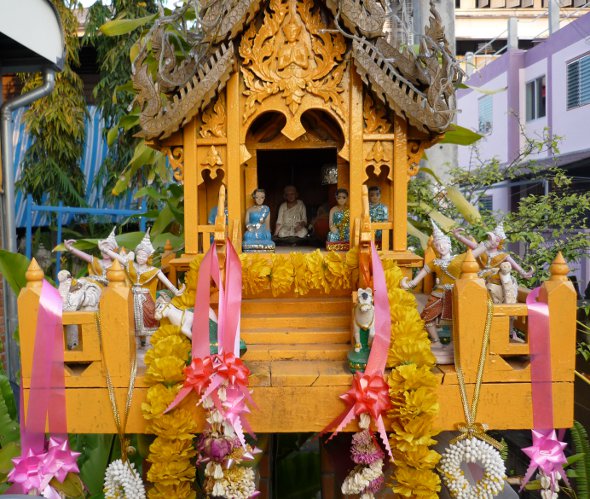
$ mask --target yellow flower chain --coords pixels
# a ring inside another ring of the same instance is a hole
[[[402,497],[421,498],[437,498],[440,490],[440,478],[434,470],[441,456],[429,447],[437,442],[432,438],[439,433],[434,428],[434,422],[439,411],[437,392],[438,381],[431,370],[436,362],[431,352],[429,339],[417,309],[415,297],[410,293],[400,289],[399,282],[403,276],[394,261],[383,261],[391,313],[392,330],[390,350],[387,364],[391,369],[388,381],[393,408],[388,415],[391,423],[390,444],[395,462],[392,491]]]
[[[419,315],[413,295],[398,288],[402,273],[393,260],[383,261],[391,311],[392,327],[392,342],[388,357],[388,365],[392,370],[388,380],[394,408],[389,414],[391,425],[390,441],[395,460],[393,491],[403,497],[436,498],[440,489],[440,480],[434,469],[441,456],[428,447],[436,442],[432,439],[438,432],[432,428],[439,410],[436,389],[438,381],[431,371],[435,361],[430,349],[430,343]],[[180,332],[179,327],[163,324],[151,338],[152,348],[146,354],[146,381],[150,385],[142,411],[147,423],[147,431],[155,434],[156,438],[150,447],[148,479],[155,485],[147,492],[150,499],[192,498],[196,495],[191,487],[196,471],[190,460],[195,456],[193,441],[197,428],[192,412],[181,407],[169,414],[162,413],[176,395],[183,379],[182,370],[190,355],[190,342]],[[333,252],[292,253],[284,255],[272,254],[241,254],[244,293],[252,295],[269,292],[276,296],[292,292],[301,296],[313,291],[329,294],[331,290],[352,289],[358,281],[358,250],[354,249],[345,254]],[[181,297],[174,298],[173,303],[180,308],[193,307],[201,255],[192,261],[185,279],[187,290]]]

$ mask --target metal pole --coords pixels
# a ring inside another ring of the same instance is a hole
[[[516,17],[512,17],[508,19],[508,34],[507,47],[510,51],[510,49],[518,49],[518,21]]]
[[[62,217],[63,201],[58,202],[57,221],[57,244],[60,244],[62,241]],[[55,277],[57,283],[57,276],[61,269],[61,252],[56,252],[56,256]]]
[[[549,31],[549,35],[551,35],[555,32],[559,30],[560,24],[560,7],[559,0],[548,0],[548,15]]]
[[[32,257],[32,220],[33,202],[32,195],[28,193],[27,197],[25,211],[26,235],[25,256],[30,260]]]
[[[44,72],[44,84],[29,92],[6,102],[0,107],[0,139],[2,147],[2,163],[4,183],[4,204],[3,245],[8,251],[17,252],[15,213],[14,174],[12,136],[13,121],[12,112],[18,108],[27,105],[48,94],[53,90],[55,83],[55,70],[47,68]],[[6,299],[6,312],[7,368],[10,381],[16,382],[18,378],[19,364],[18,348],[12,336],[17,327],[17,312],[16,297],[4,279],[4,292]]]

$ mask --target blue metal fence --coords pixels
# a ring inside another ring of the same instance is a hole
[[[57,241],[62,242],[62,234],[63,224],[68,222],[72,216],[77,215],[108,216],[119,217],[137,215],[142,215],[146,213],[146,202],[144,198],[140,210],[105,208],[92,208],[64,207],[62,202],[57,206],[36,205],[33,201],[32,197],[29,193],[26,200],[25,211],[24,215],[26,231],[26,254],[27,258],[31,259],[32,253],[32,239],[33,213],[55,213],[57,222]],[[58,273],[61,269],[60,260],[61,252],[56,252],[56,266],[55,273],[56,279]],[[146,231],[146,217],[140,216],[140,231]],[[64,223],[64,216],[66,216],[66,220]]]
[[[96,208],[112,208],[128,210],[134,205],[133,189],[113,200],[107,200],[102,194],[105,185],[98,185],[95,180],[99,168],[107,154],[108,148],[103,132],[104,128],[104,121],[96,106],[88,106],[85,122],[85,138],[83,155],[80,162],[80,168],[84,174],[86,180],[84,197],[87,205]],[[15,122],[13,135],[15,179],[20,179],[23,167],[22,162],[25,152],[33,141],[27,132],[23,119],[26,108],[21,108],[14,112],[13,117]],[[26,194],[17,190],[15,198],[16,227],[25,227]],[[50,223],[48,213],[38,212],[33,217],[33,226],[46,226]]]

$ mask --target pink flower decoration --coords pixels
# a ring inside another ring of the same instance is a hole
[[[45,473],[54,477],[62,484],[68,473],[72,472],[79,473],[79,469],[77,465],[77,459],[81,454],[78,452],[74,452],[70,449],[68,439],[60,439],[51,437],[49,441],[48,451],[45,456],[43,465]]]
[[[532,430],[533,445],[522,450],[531,460],[529,467],[523,481],[521,491],[537,469],[538,469],[548,476],[553,477],[555,472],[559,472],[561,476],[565,478],[565,472],[562,467],[567,461],[564,451],[567,444],[558,440],[555,430]]]
[[[25,457],[13,458],[14,468],[8,473],[7,480],[21,486],[24,493],[27,494],[31,491],[39,491],[43,478],[43,461],[46,453],[35,454],[30,448]]]

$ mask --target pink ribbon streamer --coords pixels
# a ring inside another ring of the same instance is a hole
[[[239,337],[239,328],[241,311],[242,291],[242,274],[241,263],[237,254],[229,239],[226,244],[226,272],[225,276],[226,286],[226,292],[224,296],[224,308],[226,312],[225,323],[225,329],[219,342],[220,348],[219,353],[232,352],[238,358],[240,354]]]
[[[537,300],[540,292],[540,286],[530,292],[527,297],[529,342],[530,353],[531,391],[533,414],[532,446],[522,449],[525,454],[530,457],[531,461],[522,483],[521,491],[538,468],[551,479],[551,489],[554,489],[555,472],[559,472],[567,484],[567,478],[562,466],[567,462],[563,451],[567,444],[560,441],[553,428],[553,409],[552,386],[551,352],[548,304]]]
[[[377,430],[389,456],[393,462],[393,457],[387,436],[382,414],[391,408],[388,387],[383,375],[390,343],[391,331],[391,323],[390,310],[384,271],[373,241],[371,248],[374,294],[375,320],[375,337],[373,341],[366,368],[365,373],[354,373],[351,390],[339,397],[348,405],[345,410],[320,433],[325,433],[334,430],[330,439],[357,417],[365,413],[369,414],[377,426]]]
[[[21,380],[21,443],[22,453],[20,457],[13,459],[14,467],[8,475],[8,480],[14,483],[9,491],[27,494],[32,491],[40,491],[45,497],[60,498],[59,494],[48,483],[54,478],[63,483],[69,472],[79,472],[76,461],[80,454],[70,450],[67,438],[67,426],[65,402],[64,357],[64,339],[62,318],[63,312],[63,305],[61,297],[56,289],[44,280],[42,284],[37,321],[28,409],[25,419],[22,385]],[[46,422],[50,432],[60,434],[55,438],[51,437],[47,443],[45,437]]]
[[[251,432],[250,427],[242,415],[249,411],[246,401],[255,406],[248,389],[248,381],[249,371],[239,358],[239,332],[242,292],[242,276],[240,260],[231,243],[226,241],[226,252],[225,279],[227,288],[224,292],[217,252],[214,245],[210,247],[200,266],[195,303],[195,312],[192,330],[192,363],[184,370],[185,378],[183,386],[171,404],[165,409],[164,414],[176,407],[193,390],[200,396],[199,404],[207,397],[211,397],[216,408],[234,429],[243,447],[247,448],[243,430],[243,426]],[[219,291],[218,328],[218,354],[211,356],[209,341],[209,315],[211,278],[217,286]],[[219,397],[218,389],[223,386],[226,390],[226,398],[223,402]]]
[[[204,358],[210,355],[209,329],[210,287],[212,278],[218,289],[221,282],[219,265],[217,253],[215,245],[212,245],[209,249],[202,261],[199,270],[199,274],[195,299],[194,316],[192,328],[192,358]],[[222,293],[220,290],[220,298],[218,320],[218,338],[223,324],[222,303]]]

